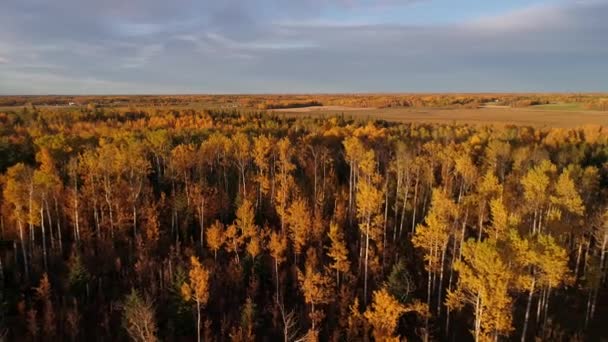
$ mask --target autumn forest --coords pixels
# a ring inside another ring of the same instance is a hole
[[[135,105],[128,99],[37,99],[51,105],[41,106],[26,98],[3,98],[0,116],[0,341],[433,341],[598,341],[608,339],[608,253],[608,125],[564,128],[458,123],[393,122],[379,118],[352,118],[346,114],[288,115],[266,109],[333,104],[385,107],[447,105],[472,108],[484,103],[531,105],[550,102],[549,96],[484,95],[454,102],[454,97],[394,97],[344,98],[328,96],[287,99],[244,98],[233,107],[226,105],[230,99],[209,96],[214,106],[176,106],[186,98],[150,100]],[[588,107],[599,109],[607,103],[590,95],[563,95],[560,100],[578,99]]]

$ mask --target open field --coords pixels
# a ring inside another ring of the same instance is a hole
[[[301,107],[298,111],[292,110],[281,110],[289,116],[298,116],[307,115],[311,116],[343,114],[347,117],[358,119],[374,118],[396,122],[463,123],[471,124],[526,125],[538,127],[575,127],[587,125],[608,125],[608,111],[574,110],[518,108],[493,108],[471,109],[446,109],[424,108],[393,108],[366,110],[319,110],[303,112]]]
[[[281,112],[294,112],[303,113],[323,111],[341,112],[362,111],[366,111],[377,110],[377,108],[352,107],[345,106],[329,105],[327,106],[312,106],[296,108],[291,108],[271,109],[268,111]]]

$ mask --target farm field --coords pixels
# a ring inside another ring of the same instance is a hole
[[[463,109],[413,108],[358,109],[352,108],[345,110],[319,109],[311,110],[307,108],[283,109],[279,111],[295,118],[303,115],[316,116],[343,114],[346,118],[361,119],[371,118],[395,122],[447,123],[460,123],[486,125],[527,125],[537,127],[553,127],[560,128],[577,127],[587,125],[608,125],[608,111],[576,110],[546,109],[542,110],[528,107],[526,108],[497,108]]]

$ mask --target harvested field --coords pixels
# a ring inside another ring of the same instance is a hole
[[[378,110],[375,108],[371,108],[355,107],[328,105],[330,106],[313,106],[294,108],[271,109],[270,111],[279,112],[286,112],[301,113],[321,111],[339,111],[343,112],[358,111],[363,111]]]
[[[587,125],[608,125],[608,111],[578,110],[574,111],[522,108],[492,108],[470,109],[444,109],[424,108],[420,109],[400,108],[370,109],[354,109],[349,110],[331,110],[323,109],[305,112],[283,111],[289,116],[301,116],[305,113],[310,116],[344,114],[346,118],[361,119],[372,118],[396,122],[458,123],[486,125],[525,125],[539,127],[577,127]]]

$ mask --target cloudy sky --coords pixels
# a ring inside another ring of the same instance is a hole
[[[94,94],[151,93],[384,92],[608,91],[608,0],[246,0],[0,0],[0,94]]]

